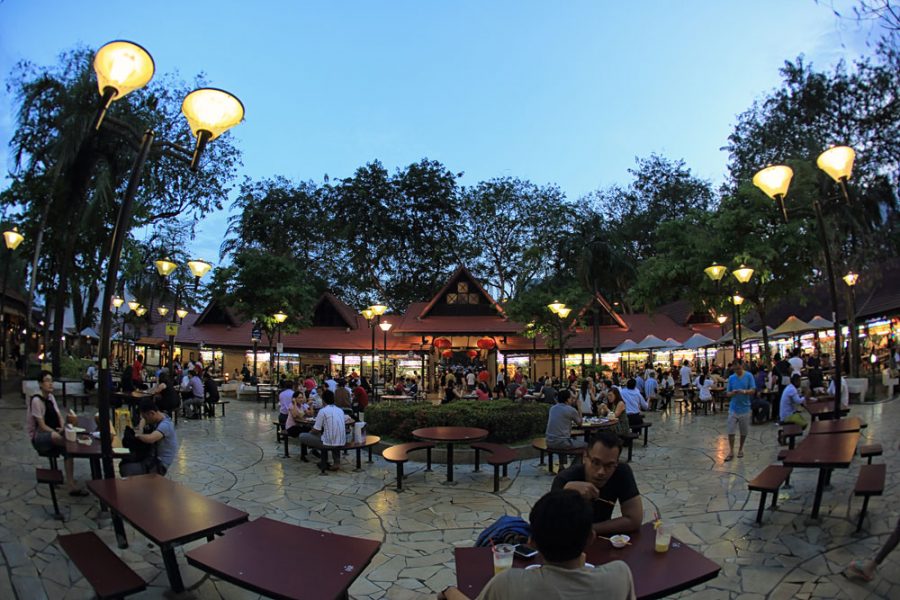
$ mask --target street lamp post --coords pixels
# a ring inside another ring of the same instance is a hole
[[[380,304],[373,304],[361,312],[366,319],[369,326],[372,331],[372,342],[371,347],[372,351],[371,372],[371,383],[373,390],[373,401],[377,401],[377,382],[375,374],[376,350],[375,328],[381,325],[381,316],[387,311],[387,306]],[[382,364],[382,371],[385,369]]]
[[[563,329],[564,321],[572,310],[564,304],[556,300],[554,302],[548,305],[548,309],[559,318],[558,322],[559,340],[560,381],[562,381],[565,375],[564,342],[564,331]]]
[[[2,361],[2,368],[0,368],[0,382],[2,382],[3,372],[5,368],[6,360],[7,325],[5,315],[5,305],[7,289],[8,277],[13,251],[20,245],[24,238],[19,232],[17,226],[3,233],[5,245],[7,249],[6,263],[4,269],[2,288],[2,296],[0,296],[0,328],[2,328],[2,341],[0,341],[0,361]]]
[[[858,373],[860,361],[859,344],[859,339],[856,320],[855,293],[855,289],[859,276],[851,270],[845,275],[841,277],[850,290],[848,309],[849,341],[848,346],[850,374],[851,377],[858,377]]]
[[[165,358],[170,365],[174,362],[175,354],[174,350],[177,324],[188,313],[180,307],[182,295],[184,291],[184,282],[180,281],[176,287],[176,291],[174,299],[174,305],[176,309],[172,314],[170,322],[168,338],[169,355]],[[201,259],[194,259],[186,263],[194,278],[193,282],[195,294],[198,287],[200,279],[212,268],[211,264]],[[166,256],[165,258],[155,261],[157,271],[164,281],[179,267]],[[163,305],[157,309],[161,317],[165,317],[170,310]],[[185,312],[183,316],[179,313]]]
[[[273,379],[277,384],[280,379],[280,357],[281,353],[278,346],[281,344],[281,326],[287,318],[287,314],[281,311],[279,311],[272,316],[276,322],[277,335],[276,350],[275,375]]]
[[[385,386],[387,385],[387,381],[386,377],[387,373],[386,367],[387,363],[387,349],[388,351],[387,337],[388,331],[392,328],[392,324],[388,322],[383,322],[378,324],[383,333],[383,354],[382,375],[385,382]]]
[[[842,390],[841,357],[841,326],[838,320],[838,304],[834,272],[827,230],[820,201],[817,197],[812,201],[819,232],[820,241],[825,259],[834,328],[834,381],[835,385],[834,414],[835,419],[839,416]],[[835,146],[823,152],[817,159],[817,166],[837,182],[845,200],[849,203],[850,199],[847,186],[855,157],[855,151],[847,146]],[[792,168],[782,165],[765,167],[753,176],[753,184],[778,203],[786,223],[789,215],[784,200],[793,175]]]
[[[736,313],[736,319],[733,334],[734,341],[736,342],[735,346],[736,350],[734,359],[742,358],[743,352],[742,353],[741,311],[740,306],[744,303],[744,298],[737,293],[731,296],[731,300]]]
[[[111,390],[110,386],[109,363],[111,325],[111,299],[117,284],[122,247],[131,223],[132,208],[144,165],[153,146],[155,134],[148,130],[142,136],[114,227],[101,309],[101,326],[99,352],[100,360],[100,380],[98,400],[102,463],[105,478],[114,478],[111,439],[109,428]],[[242,121],[244,114],[243,104],[235,97],[225,91],[209,88],[202,88],[189,93],[182,104],[182,110],[197,141],[193,153],[174,144],[166,144],[160,149],[163,154],[189,163],[192,171],[197,171],[200,157],[207,143]],[[114,41],[102,47],[94,57],[94,66],[102,101],[92,127],[99,129],[112,102],[148,84],[155,70],[153,59],[145,49],[135,43],[124,41]]]
[[[735,308],[736,306],[737,320],[738,348],[741,358],[743,358],[743,350],[742,346],[743,340],[741,321],[740,307],[744,300],[736,293],[732,298]],[[732,271],[732,275],[737,279],[740,284],[747,284],[753,275],[754,269],[748,267],[742,263],[740,267]],[[766,327],[765,322],[762,327]],[[740,297],[740,301],[736,300]]]

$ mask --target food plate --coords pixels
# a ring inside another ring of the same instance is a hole
[[[81,427],[73,426],[75,427],[71,427],[71,430],[75,432],[76,434],[79,433],[83,433],[87,430]]]
[[[114,454],[122,455],[125,454],[129,454],[130,450],[126,448],[120,447],[113,447],[112,450]]]

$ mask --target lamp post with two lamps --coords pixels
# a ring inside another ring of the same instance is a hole
[[[841,368],[841,326],[838,320],[838,304],[834,270],[826,225],[820,200],[816,197],[812,202],[819,233],[820,242],[825,259],[828,287],[832,308],[832,317],[834,325],[834,366],[835,402],[834,415],[836,419],[840,413],[842,379]],[[844,199],[849,204],[850,198],[847,186],[855,157],[855,151],[847,146],[834,146],[820,154],[816,162],[818,167],[838,183]],[[778,203],[786,223],[788,220],[788,211],[784,201],[793,175],[793,169],[784,165],[767,166],[753,176],[753,184]]]
[[[182,295],[184,291],[184,280],[177,284],[174,300],[175,310],[172,314],[170,321],[166,326],[168,337],[168,354],[166,358],[169,364],[174,363],[175,353],[175,340],[180,322],[188,313],[181,305]],[[201,259],[194,259],[186,263],[193,277],[194,292],[196,293],[200,280],[212,268],[211,264]],[[167,257],[155,261],[156,270],[164,282],[168,282],[168,277],[178,269],[178,264],[172,261]],[[170,311],[164,304],[157,309],[161,317],[165,318]]]
[[[277,335],[275,358],[275,364],[273,382],[277,384],[280,380],[280,361],[282,349],[281,326],[289,316],[280,310],[272,316],[276,323]]]
[[[558,317],[559,345],[559,350],[560,382],[565,378],[565,363],[564,340],[564,322],[572,310],[564,304],[557,300],[547,305],[549,310]]]
[[[148,130],[140,138],[137,152],[114,227],[101,308],[100,355],[100,380],[98,402],[102,460],[104,478],[114,478],[111,440],[109,428],[110,406],[109,363],[111,324],[111,300],[117,286],[122,246],[130,228],[133,204],[145,163],[154,146],[155,132]],[[202,88],[193,91],[186,96],[182,104],[182,111],[196,140],[193,152],[171,143],[162,143],[155,146],[163,155],[188,163],[192,172],[196,171],[204,148],[212,140],[243,120],[244,107],[237,98],[227,92],[212,88]],[[155,71],[154,61],[148,52],[137,44],[126,41],[115,41],[102,46],[95,55],[93,64],[102,100],[92,127],[98,130],[111,103],[148,84]],[[130,142],[137,142],[137,136],[126,127],[123,133]],[[177,593],[183,586],[177,581],[174,588]]]
[[[373,390],[373,400],[377,402],[377,383],[375,373],[376,351],[376,332],[375,328],[381,324],[381,317],[387,310],[387,306],[380,304],[374,304],[361,311],[362,316],[366,319],[368,325],[372,332],[371,341],[371,350],[372,354],[371,361],[371,383]]]

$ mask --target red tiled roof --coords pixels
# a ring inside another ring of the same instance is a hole
[[[421,319],[426,318],[434,306],[448,291],[450,287],[461,275],[464,275],[472,282],[501,316],[506,317],[505,312],[500,304],[496,302],[492,296],[486,291],[478,279],[477,280],[464,265],[459,265],[452,275],[448,279],[444,286],[432,298],[428,303],[420,303],[424,305],[416,316]],[[411,311],[407,309],[407,315]]]

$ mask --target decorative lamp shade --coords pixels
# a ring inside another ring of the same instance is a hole
[[[154,62],[150,54],[141,46],[132,42],[120,40],[108,43],[99,49],[94,58],[93,67],[98,79],[98,88],[102,96],[109,87],[116,91],[112,99],[120,99],[132,91],[143,87],[152,79],[155,69]]]
[[[842,278],[848,286],[852,287],[856,285],[859,275],[850,270],[843,278]]]
[[[567,307],[563,307],[558,310],[556,314],[562,319],[563,319],[567,318],[570,313],[572,309]]]
[[[146,313],[148,309],[142,306],[138,306],[136,310],[135,311],[138,317],[143,317]]]
[[[713,281],[720,281],[723,277],[727,271],[727,268],[714,262],[712,265],[704,269],[704,273]]]
[[[479,352],[473,349],[471,349],[467,351],[467,356],[471,359],[473,359],[478,356]]]
[[[113,297],[111,301],[113,306],[117,309],[121,307],[124,303],[124,299],[116,295],[116,296]]]
[[[793,170],[789,167],[781,165],[765,167],[755,174],[752,180],[753,184],[773,199],[783,198],[786,194],[793,175]]]
[[[286,314],[280,311],[273,315],[274,320],[279,324],[283,323],[287,318]]]
[[[24,239],[24,236],[18,232],[18,228],[14,226],[12,230],[5,231],[3,234],[6,246],[10,250],[15,250],[21,243]]]
[[[174,271],[177,266],[174,262],[171,262],[168,258],[165,258],[155,261],[155,265],[158,272],[162,277],[166,277],[172,272]]]
[[[190,260],[187,264],[193,275],[197,278],[202,278],[212,267],[212,265],[204,260],[197,259],[195,260]]]
[[[200,132],[209,132],[209,140],[214,139],[229,129],[241,122],[244,116],[244,107],[238,98],[227,92],[216,88],[200,88],[187,95],[182,103],[182,112],[187,119],[192,132],[195,136],[200,137]]]
[[[845,181],[850,178],[855,158],[855,151],[851,148],[847,146],[833,146],[818,156],[817,161],[817,166],[836,181]]]
[[[374,318],[375,314],[374,313],[371,309],[367,308],[363,310],[362,309],[361,313],[364,318],[368,321],[369,321]]]
[[[733,276],[741,283],[747,283],[751,279],[754,272],[754,269],[747,267],[742,263],[740,268],[732,271]]]
[[[490,379],[490,375],[487,370],[482,370],[478,375],[478,380],[485,383],[489,381]]]
[[[127,302],[128,306],[131,311],[136,311],[140,307],[140,303],[136,300],[132,300]]]
[[[177,310],[176,308],[176,315],[177,315],[179,319],[184,319],[188,314],[188,310],[182,308],[178,308]]]
[[[433,346],[438,349],[448,349],[452,347],[452,341],[446,338],[438,338],[433,341]]]
[[[386,312],[388,307],[384,305],[376,304],[369,307],[369,309],[373,312],[375,316],[381,316]]]
[[[477,340],[476,344],[479,349],[486,350],[490,350],[492,349],[497,345],[494,339],[487,337]]]
[[[716,319],[720,325],[724,324],[727,320],[728,317],[725,315],[719,315]]]
[[[732,301],[735,306],[739,306],[744,302],[744,298],[738,294],[734,294],[731,299],[732,299]]]
[[[448,349],[446,349],[441,352],[441,356],[444,358],[451,358],[453,354],[452,350]]]
[[[387,322],[383,322],[379,324],[379,326],[383,332],[387,333],[392,327],[393,326],[391,323]]]
[[[555,301],[547,305],[548,309],[556,315],[560,310],[560,309],[565,308],[565,304],[555,300]]]
[[[157,310],[160,315],[160,316],[164,317],[168,314],[169,310],[165,305],[160,305],[157,309]]]

